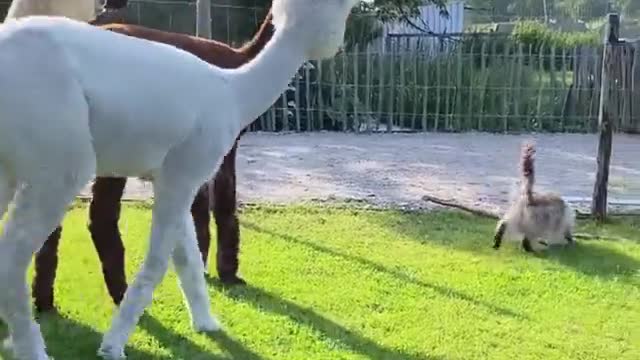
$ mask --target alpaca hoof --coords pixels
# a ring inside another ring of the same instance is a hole
[[[118,297],[114,297],[113,300],[115,306],[119,308],[123,300],[124,296],[120,296]]]
[[[221,326],[219,322],[215,318],[210,316],[199,318],[193,322],[193,327],[196,332],[216,332],[221,330]]]
[[[522,246],[523,250],[528,253],[535,253],[535,252],[530,242],[528,241],[523,241]]]
[[[10,335],[2,341],[2,349],[3,351],[12,353],[18,358],[20,358],[18,354],[15,351],[12,337]],[[43,348],[41,352],[36,354],[32,354],[28,356],[28,358],[32,358],[38,360],[54,360],[54,358],[48,356]]]
[[[126,356],[124,352],[124,349],[118,349],[115,347],[106,345],[102,345],[98,351],[97,354],[100,358],[107,360],[121,360],[126,359]]]
[[[50,313],[55,312],[55,307],[53,303],[54,302],[36,302],[35,305],[35,311],[37,314]]]
[[[220,280],[223,285],[227,286],[242,285],[246,285],[246,281],[243,279],[234,274],[230,275],[220,275]]]

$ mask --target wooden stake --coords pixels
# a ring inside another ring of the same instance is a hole
[[[599,221],[605,221],[607,214],[607,192],[612,144],[612,126],[609,107],[610,97],[610,80],[613,70],[614,60],[618,57],[614,56],[615,45],[619,43],[619,33],[620,19],[618,14],[609,14],[607,31],[604,44],[600,94],[599,115],[599,141],[597,159],[597,170],[591,207],[592,216]]]

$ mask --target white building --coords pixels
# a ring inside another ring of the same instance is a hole
[[[442,41],[443,38],[448,38],[447,34],[458,34],[463,32],[465,24],[465,3],[462,1],[452,1],[447,4],[448,17],[442,15],[440,9],[434,5],[424,5],[419,8],[420,14],[410,21],[421,28],[420,30],[402,21],[397,21],[384,24],[383,27],[382,36],[371,42],[369,46],[372,51],[390,51],[395,44],[397,50],[408,51],[418,50],[429,52],[439,49],[443,50],[442,43],[446,47],[447,41]],[[429,31],[431,34],[423,32],[422,29]]]

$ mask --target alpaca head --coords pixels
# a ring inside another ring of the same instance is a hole
[[[300,38],[300,42],[304,44],[306,57],[310,60],[317,60],[333,57],[342,45],[345,31],[347,18],[352,9],[361,0],[274,0],[272,6],[273,24],[277,30],[287,30],[295,32]]]

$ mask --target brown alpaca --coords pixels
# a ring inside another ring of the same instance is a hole
[[[221,281],[225,284],[243,284],[244,280],[238,277],[239,227],[236,212],[236,179],[235,162],[238,139],[226,156],[211,184],[204,184],[196,196],[191,209],[194,220],[200,252],[206,265],[210,243],[210,209],[213,208],[217,229],[217,271]],[[127,178],[99,178],[95,179],[92,189],[93,197],[89,210],[90,221],[88,226],[102,265],[103,275],[110,295],[116,304],[120,304],[127,287],[125,272],[125,251],[118,227],[121,200]],[[262,25],[251,41],[239,49],[234,49],[223,43],[182,34],[166,32],[138,26],[122,24],[100,25],[108,30],[135,37],[170,44],[189,52],[210,63],[225,68],[236,68],[246,63],[257,55],[271,38],[273,31],[270,12]],[[62,228],[58,227],[49,237],[40,251],[36,254],[34,279],[32,287],[32,294],[35,300],[36,310],[40,312],[54,309],[54,293],[53,288],[58,260],[57,251]],[[111,21],[119,15],[114,12],[108,12],[103,18],[99,17],[91,23],[97,25]],[[213,185],[211,193],[209,189]]]

